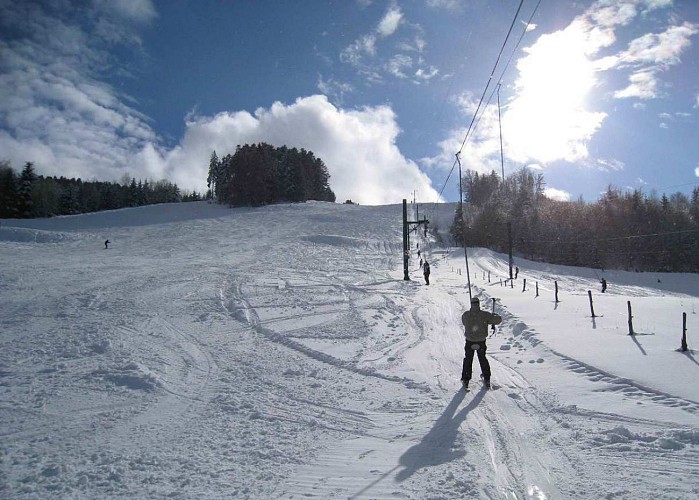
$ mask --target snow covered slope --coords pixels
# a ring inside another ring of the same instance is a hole
[[[699,329],[699,276],[606,272],[517,261],[519,279],[506,283],[508,257],[481,249],[468,249],[473,293],[505,318],[488,341],[495,390],[485,392],[475,379],[468,393],[459,388],[463,341],[460,317],[469,301],[463,249],[444,249],[413,234],[410,282],[402,279],[401,205],[369,207],[316,203],[235,210],[202,202],[154,206],[46,220],[2,221],[0,232],[0,498],[493,498],[578,499],[699,498],[699,361],[693,349]],[[425,286],[418,268],[417,243],[432,265],[431,286]],[[681,353],[682,313],[687,314],[689,352]],[[450,220],[453,207],[439,206],[428,218]],[[631,301],[635,336],[628,336],[628,302]],[[609,281],[608,292],[599,294],[599,278]],[[588,290],[592,291],[595,317],[591,315]],[[559,285],[559,303],[554,298],[554,281]]]

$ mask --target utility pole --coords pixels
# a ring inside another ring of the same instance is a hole
[[[504,171],[504,156],[503,152],[502,131],[501,121],[500,104],[500,90],[501,84],[498,84],[497,89],[498,116],[500,135],[501,160],[502,178],[504,183],[505,178]]]
[[[462,243],[464,250],[465,263],[466,269],[469,298],[469,302],[472,298],[472,295],[470,277],[468,258],[466,245],[465,226],[463,207],[463,198],[462,177],[461,164],[459,156],[460,153],[456,153],[456,159],[458,163],[459,167],[459,184],[460,200],[459,204],[460,208],[460,221],[462,236]]]
[[[408,263],[409,250],[408,245],[408,235],[407,212],[407,200],[403,198],[403,256],[404,278],[406,281],[410,280],[409,276]]]
[[[403,198],[403,256],[404,278],[405,282],[410,280],[409,273],[409,263],[410,247],[409,240],[410,226],[424,224],[425,230],[425,236],[426,234],[427,226],[429,221],[423,216],[423,220],[410,221],[408,220],[407,211],[407,200]]]

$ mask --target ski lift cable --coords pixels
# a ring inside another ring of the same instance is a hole
[[[617,241],[626,240],[640,239],[642,238],[666,236],[672,235],[694,233],[699,232],[699,229],[686,229],[688,230],[683,230],[634,235],[606,238],[585,238],[584,243],[593,242]],[[529,240],[538,243],[545,243],[566,244],[581,243],[580,239],[564,241],[557,239],[552,239],[550,240]]]
[[[539,0],[528,20],[523,31],[514,47],[506,64],[500,75],[500,76],[487,101],[484,110],[491,102],[493,97],[502,83],[505,74],[524,36],[527,32],[533,18],[542,0]],[[484,114],[484,111],[478,118],[474,126],[474,130],[477,128]]]
[[[521,0],[506,37],[504,41],[497,59],[482,95],[479,104],[467,131],[458,154],[462,152],[471,131],[474,125],[474,121],[477,115],[496,69],[508,40],[510,36],[519,13],[523,4],[523,0]],[[516,44],[511,53],[506,65],[501,74],[497,84],[500,84],[513,58],[515,53],[528,29],[528,28],[542,0],[539,0],[528,20],[526,25]],[[432,205],[432,211],[442,195],[457,164],[457,160],[455,159],[439,193],[438,199]],[[495,91],[494,89],[487,102],[489,103]],[[476,125],[480,122],[480,117]],[[462,181],[459,178],[459,183]]]

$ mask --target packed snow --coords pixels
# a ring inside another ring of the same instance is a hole
[[[42,220],[3,220],[0,226],[0,498],[296,498],[683,499],[699,497],[699,357],[694,349],[699,333],[699,275],[642,273],[554,266],[516,258],[518,278],[510,282],[507,256],[483,249],[468,249],[468,274],[464,249],[443,247],[420,231],[411,234],[410,281],[403,280],[401,205],[368,207],[314,202],[239,209],[200,202],[145,207]],[[459,382],[464,344],[460,317],[469,305],[468,275],[472,294],[504,318],[487,341],[494,389],[483,389],[477,359],[469,392]],[[436,205],[426,210],[432,225],[446,231],[455,206]],[[433,268],[429,287],[419,270],[418,246]],[[688,351],[680,352],[685,312]],[[610,284],[606,293],[600,293],[601,277]],[[634,334],[629,336],[629,306]]]

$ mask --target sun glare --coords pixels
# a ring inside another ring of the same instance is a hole
[[[535,160],[546,163],[561,159],[574,161],[587,156],[586,143],[604,119],[605,113],[596,113],[585,110],[585,99],[596,82],[593,62],[588,59],[586,52],[586,34],[582,27],[574,23],[565,30],[554,34],[542,36],[533,46],[527,49],[528,55],[518,62],[519,77],[515,84],[516,96],[507,107],[503,117],[503,134],[508,147],[508,154],[518,161]]]

